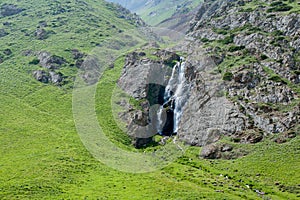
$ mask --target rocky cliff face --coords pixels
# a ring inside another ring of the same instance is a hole
[[[133,105],[134,103],[124,100],[118,103],[125,108],[124,112],[118,113],[122,120],[126,122],[127,126],[125,131],[132,137],[134,146],[138,148],[152,141],[152,136],[158,133],[157,127],[158,123],[157,113],[159,105],[162,105],[164,101],[163,97],[164,91],[172,72],[172,66],[174,61],[178,61],[180,58],[177,54],[163,50],[152,50],[150,55],[155,58],[150,59],[144,51],[134,52],[127,55],[122,74],[118,82],[120,89],[135,100],[138,105]]]
[[[179,136],[190,144],[201,145],[211,142],[211,132],[237,137],[242,141],[256,142],[262,139],[262,135],[279,134],[292,130],[298,126],[299,117],[299,100],[298,96],[299,88],[299,49],[298,45],[300,33],[300,20],[299,10],[294,12],[286,11],[299,9],[299,5],[292,1],[288,4],[280,4],[279,8],[273,1],[262,1],[254,3],[250,1],[206,1],[199,10],[191,24],[189,35],[194,41],[198,41],[205,51],[215,62],[216,68],[221,74],[226,98],[212,98],[198,110],[186,108],[186,119],[182,119]],[[195,100],[191,99],[190,105],[199,105],[199,98],[204,91],[195,94]],[[211,81],[213,77],[205,71],[202,77],[206,77]],[[195,123],[189,123],[193,118],[200,119]],[[281,10],[284,6],[287,10]],[[254,141],[252,137],[257,137]],[[198,126],[191,125],[198,124]]]
[[[245,143],[254,143],[260,141],[266,136],[275,134],[276,142],[285,141],[284,137],[294,137],[299,127],[300,102],[299,98],[300,86],[300,66],[299,62],[300,24],[299,4],[293,1],[286,2],[260,1],[255,2],[244,0],[211,1],[207,0],[200,8],[190,24],[190,28],[187,36],[188,40],[181,50],[187,53],[185,75],[189,82],[189,98],[184,107],[177,134],[178,138],[191,145],[203,146],[217,141],[224,135],[232,137],[234,141],[239,141]],[[145,89],[136,90],[138,94],[131,93],[135,98],[146,97]],[[124,74],[129,73],[125,66],[120,85],[126,85]]]

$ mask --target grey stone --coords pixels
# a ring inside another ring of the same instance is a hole
[[[50,81],[55,84],[57,85],[61,83],[63,80],[62,74],[60,73],[56,73],[52,71],[50,72],[49,73],[50,77]]]
[[[220,158],[221,156],[220,152],[218,151],[220,150],[218,145],[215,144],[211,144],[203,147],[202,148],[200,155],[201,157],[209,159],[213,159]]]
[[[34,34],[35,36],[38,40],[43,40],[48,38],[48,33],[45,29],[41,28],[39,29],[37,29]]]
[[[33,76],[36,80],[41,82],[43,83],[47,83],[49,82],[49,78],[47,72],[46,72],[42,70],[37,70],[33,72]]]
[[[38,54],[38,58],[40,61],[40,63],[39,63],[42,67],[53,70],[56,69],[60,68],[60,66],[66,63],[65,59],[61,57],[53,55],[52,55],[48,52],[43,51]]]

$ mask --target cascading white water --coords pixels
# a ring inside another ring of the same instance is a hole
[[[179,122],[181,118],[182,114],[182,109],[186,101],[187,101],[188,95],[189,90],[188,89],[189,85],[185,77],[185,62],[183,58],[181,58],[180,62],[177,63],[173,68],[172,75],[165,89],[164,96],[164,103],[160,108],[158,112],[158,126],[157,128],[159,133],[163,135],[164,133],[163,129],[164,129],[165,124],[168,123],[167,120],[172,120],[172,134],[177,133],[178,129]],[[164,119],[163,118],[163,113],[164,111],[168,112],[172,112],[173,119],[168,119],[168,117]]]
[[[175,91],[174,97],[175,101],[174,118],[174,125],[173,132],[177,134],[179,122],[181,118],[182,114],[182,109],[187,99],[188,85],[186,82],[185,73],[185,63],[183,60],[180,64],[179,70],[178,81],[178,85]]]

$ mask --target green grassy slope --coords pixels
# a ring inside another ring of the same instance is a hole
[[[157,0],[153,1],[141,0],[143,1],[137,0],[107,0],[109,1],[121,4],[122,5],[127,8],[141,16],[141,17],[144,21],[150,25],[154,26],[158,24],[164,20],[170,18],[172,15],[181,13],[182,14],[188,13],[189,11],[194,10],[192,9],[196,7],[203,1],[199,0]]]
[[[234,161],[216,161],[212,162],[198,159],[199,148],[192,148],[188,150],[185,156],[161,170],[145,174],[133,174],[116,171],[102,164],[93,158],[83,145],[76,131],[73,119],[72,108],[72,82],[62,87],[43,84],[34,80],[31,75],[32,70],[41,68],[39,66],[27,64],[36,57],[21,55],[26,50],[38,51],[45,50],[63,57],[69,62],[61,70],[72,77],[77,71],[71,65],[73,61],[69,50],[75,48],[87,53],[105,38],[133,26],[124,20],[116,18],[113,10],[101,1],[86,1],[87,5],[80,1],[14,1],[4,1],[18,5],[26,10],[17,15],[0,19],[1,26],[10,34],[0,39],[0,53],[4,60],[0,65],[0,199],[198,199],[202,198],[215,199],[238,199],[242,198],[255,199],[260,198],[253,188],[264,191],[274,199],[290,198],[295,200],[299,192],[298,188],[299,172],[299,137],[293,139],[287,143],[282,145],[266,142],[254,145],[242,146],[252,153],[248,156]],[[117,79],[122,67],[120,63],[114,69],[107,71],[98,87],[98,96],[109,95],[108,88],[115,83],[110,79]],[[45,28],[53,33],[45,40],[36,40],[33,33],[39,21],[45,20],[50,25]],[[60,4],[64,9],[69,5],[71,11],[53,15],[53,11],[57,10]],[[98,98],[99,107],[107,105],[106,99]],[[7,56],[2,53],[7,48],[12,49],[12,55]],[[99,117],[100,123],[105,124],[107,118]],[[2,26],[3,22],[11,22],[11,27]],[[248,189],[249,184],[254,185]]]
[[[171,17],[172,15],[181,13],[183,14],[187,13],[200,4],[202,2],[199,0],[182,0],[170,1],[166,1],[162,0],[164,1],[160,1],[160,3],[156,5],[152,5],[150,4],[139,10],[137,13],[141,15],[141,18],[151,25],[156,25],[163,21],[164,20]]]

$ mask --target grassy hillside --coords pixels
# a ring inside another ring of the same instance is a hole
[[[137,0],[109,0],[109,1],[121,4],[122,5],[127,8],[141,16],[142,19],[147,23],[153,26],[157,25],[158,24],[164,20],[176,14],[184,14],[189,12],[199,5],[202,1],[200,0],[157,0],[153,1],[141,0],[143,1]]]
[[[247,156],[236,160],[222,161],[206,161],[198,158],[200,148],[194,147],[189,149],[186,154],[167,167],[154,172],[143,174],[126,173],[117,171],[106,166],[91,156],[82,143],[75,127],[72,110],[72,93],[73,79],[77,71],[71,50],[76,49],[87,54],[96,46],[109,37],[134,27],[133,23],[116,17],[117,13],[112,6],[101,1],[85,0],[56,1],[34,0],[23,1],[13,0],[1,1],[1,7],[4,3],[16,5],[24,10],[17,14],[0,18],[0,30],[8,34],[0,38],[0,55],[2,62],[0,66],[0,150],[1,154],[0,163],[0,199],[199,199],[203,198],[212,199],[239,199],[243,198],[256,199],[266,196],[275,199],[294,199],[299,198],[299,166],[300,162],[299,136],[284,144],[280,145],[267,141],[258,144],[240,146],[251,153]],[[35,52],[47,51],[54,55],[62,57],[67,61],[58,70],[66,76],[66,81],[64,85],[59,87],[52,84],[44,84],[35,80],[32,76],[32,71],[42,68],[33,61],[36,57]],[[98,117],[101,124],[109,124],[109,118],[102,115],[101,108],[110,106],[110,100],[101,96],[109,96],[122,67],[122,60],[117,61],[114,69],[107,70],[97,88]],[[43,26],[48,33],[45,39],[38,39],[35,35],[35,31]],[[255,190],[262,191],[266,194],[258,194]],[[7,49],[11,50],[11,54],[7,55]]]

